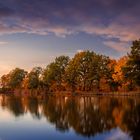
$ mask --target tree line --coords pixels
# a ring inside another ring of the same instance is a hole
[[[76,53],[74,57],[71,59],[67,56],[62,56],[56,57],[54,61],[48,65],[44,69],[40,67],[35,67],[29,72],[25,71],[24,69],[16,68],[10,71],[9,73],[2,76],[0,81],[2,89],[12,90],[17,89],[36,89],[50,91],[54,92],[57,91],[132,91],[140,89],[140,40],[136,40],[132,42],[131,49],[129,53],[118,60],[112,59],[107,56],[96,53],[92,51],[84,51]]]

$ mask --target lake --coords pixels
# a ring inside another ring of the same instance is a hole
[[[47,140],[133,140],[131,139],[140,140],[140,97],[116,97],[104,96],[82,97],[70,97],[38,96],[28,96],[0,95],[0,140]]]

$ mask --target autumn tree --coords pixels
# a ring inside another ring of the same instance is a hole
[[[116,63],[114,67],[114,73],[112,75],[113,78],[116,83],[118,83],[118,88],[121,90],[123,90],[127,84],[127,82],[125,80],[123,72],[123,67],[126,65],[128,58],[127,56],[123,56],[123,57],[119,59]]]
[[[1,79],[1,85],[3,89],[9,88],[9,82],[10,78],[9,74],[6,74],[2,76]]]
[[[118,61],[111,59],[107,56],[98,54],[92,51],[82,51],[78,53],[71,59],[67,56],[59,56],[43,70],[41,67],[35,67],[28,73],[22,69],[16,68],[7,74],[1,77],[1,86],[4,88],[9,88],[14,89],[24,87],[22,88],[35,89],[39,87],[43,89],[47,88],[49,90],[54,91],[67,90],[71,89],[73,91],[77,90],[82,91],[114,91],[125,88],[127,85],[131,91],[135,87],[140,87],[140,39],[133,42],[130,53],[128,55],[121,58]]]

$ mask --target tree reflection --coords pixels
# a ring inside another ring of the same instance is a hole
[[[41,118],[41,114],[39,112],[39,102],[37,98],[35,97],[27,97],[29,98],[24,98],[25,100],[26,105],[25,103],[27,111],[29,111],[32,115],[35,119],[36,118],[40,119]]]
[[[1,106],[2,104],[3,108],[6,108],[11,111],[11,113],[15,115],[16,117],[21,115],[24,114],[25,110],[25,108],[23,104],[22,103],[22,98],[14,96],[5,96],[7,97],[3,96],[1,98]]]
[[[28,96],[24,97],[14,96],[0,96],[0,103],[1,107],[8,109],[13,115],[17,117],[28,112],[34,117],[32,118],[41,119],[41,117],[46,117],[47,121],[55,125],[56,129],[62,132],[69,131],[70,127],[77,133],[87,137],[93,136],[98,133],[102,133],[118,127],[124,132],[132,136],[135,140],[140,139],[140,133],[139,135],[140,125],[140,98],[116,97],[72,97],[48,96],[44,97]]]

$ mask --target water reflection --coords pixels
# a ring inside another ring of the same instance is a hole
[[[23,116],[29,113],[31,114],[33,119],[41,120],[41,119],[45,118],[47,123],[48,122],[55,126],[56,130],[60,132],[68,132],[72,129],[76,134],[80,134],[83,137],[87,137],[93,138],[98,134],[102,134],[105,132],[109,132],[115,129],[119,129],[126,134],[132,138],[136,140],[140,140],[140,98],[112,97],[68,97],[70,98],[64,97],[58,97],[48,96],[44,97],[38,96],[39,97],[31,96],[8,96],[0,95],[0,105],[3,110],[7,110],[13,115],[17,118],[18,117]]]

